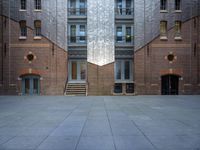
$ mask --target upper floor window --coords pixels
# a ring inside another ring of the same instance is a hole
[[[132,15],[133,13],[133,7],[132,4],[133,6],[133,1],[131,0],[116,0],[116,14],[119,15]]]
[[[41,36],[41,21],[40,20],[36,20],[34,23],[35,31],[35,36]]]
[[[160,0],[160,10],[167,10],[167,0]]]
[[[70,31],[69,35],[70,33],[69,37],[70,35],[69,42],[72,43],[85,43],[86,41],[86,25],[82,24],[83,25],[70,25]]]
[[[181,10],[181,0],[175,0],[175,10],[179,10],[177,11]]]
[[[160,24],[160,30],[161,36],[166,36],[167,30],[167,21],[161,21]]]
[[[68,12],[69,10],[69,15],[86,15],[86,0],[70,0],[69,3],[69,7]]]
[[[20,5],[21,3],[20,9],[22,10],[26,10],[26,0],[21,0],[21,1]]]
[[[132,32],[132,26],[120,25],[121,26],[117,26],[116,29],[116,42],[118,43],[122,42],[123,43],[132,43],[133,41],[133,36],[132,38],[133,32],[132,34],[133,30]]]
[[[181,28],[182,24],[181,21],[175,21],[175,37],[181,37]]]
[[[20,36],[22,37],[26,37],[27,35],[27,30],[26,21],[22,20],[24,21],[21,21],[19,22],[20,26]]]
[[[41,10],[41,0],[35,0],[35,10]]]

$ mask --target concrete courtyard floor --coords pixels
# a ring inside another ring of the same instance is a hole
[[[22,97],[2,96],[0,99],[0,150],[200,150],[200,96],[146,96],[124,97],[67,97],[61,96],[55,97],[51,96],[43,97]]]

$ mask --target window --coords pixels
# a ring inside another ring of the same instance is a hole
[[[120,83],[116,83],[114,87],[114,93],[122,93],[122,84]]]
[[[181,21],[175,21],[175,36],[180,36],[181,32]]]
[[[85,26],[86,25],[80,25],[80,29],[79,34],[80,38],[80,42],[85,42],[86,38],[86,36],[84,35],[86,35],[85,31],[86,33],[85,29],[86,31]]]
[[[85,0],[80,0],[80,4],[79,2],[80,6],[79,5],[80,9],[80,15],[85,15],[86,14],[86,10],[85,7],[86,9],[86,4]]]
[[[127,83],[126,86],[126,93],[134,93],[134,83]]]
[[[131,15],[132,14],[131,7],[131,0],[126,0],[126,15]]]
[[[122,0],[117,0],[117,13],[118,15],[122,15]]]
[[[166,36],[167,30],[167,21],[161,21],[160,24],[160,30],[161,36]]]
[[[20,33],[21,31],[20,36],[22,37],[26,37],[27,35],[27,30],[26,21],[20,21]]]
[[[132,75],[132,63],[131,65],[132,61],[130,60],[117,60],[115,63],[115,80],[132,80],[131,73]]]
[[[160,0],[160,10],[167,10],[167,0]]]
[[[26,0],[21,0],[21,8],[19,9],[23,10],[26,10]]]
[[[41,10],[41,0],[35,0],[35,9],[37,10]]]
[[[175,0],[175,10],[181,10],[181,0]]]
[[[41,21],[40,20],[36,20],[34,23],[35,29],[35,36],[41,36]]]
[[[76,43],[76,25],[71,25],[70,28],[70,42],[72,43]]]
[[[121,42],[122,40],[122,27],[117,27],[117,42]]]
[[[131,32],[131,27],[126,27],[126,42],[131,42],[132,41]]]

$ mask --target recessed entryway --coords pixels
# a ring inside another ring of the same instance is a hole
[[[173,75],[165,75],[161,77],[161,94],[164,95],[178,95],[179,93],[179,77],[181,76]]]
[[[39,95],[40,93],[40,77],[35,75],[25,75],[27,76],[23,76],[22,79],[22,94],[25,95]]]

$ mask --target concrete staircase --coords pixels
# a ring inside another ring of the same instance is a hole
[[[86,96],[87,94],[87,88],[86,83],[68,83],[66,87],[65,94],[67,96]]]

